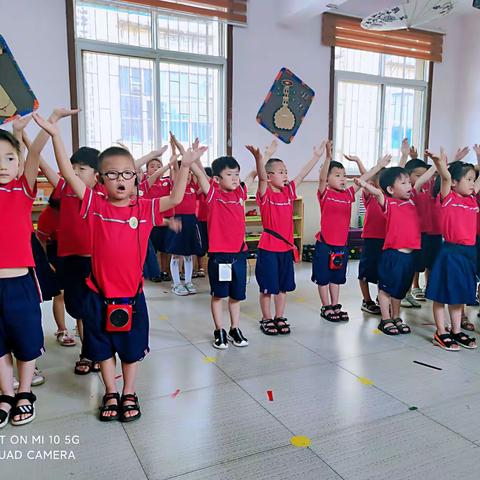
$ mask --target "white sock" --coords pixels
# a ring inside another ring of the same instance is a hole
[[[185,282],[187,283],[191,283],[192,279],[193,269],[193,256],[189,255],[191,256],[185,256],[184,259],[185,278]]]
[[[180,282],[179,261],[179,257],[172,254],[170,264],[170,269],[172,277],[174,283],[174,287],[180,285],[181,281]]]

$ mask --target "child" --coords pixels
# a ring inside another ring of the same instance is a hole
[[[388,335],[407,334],[411,332],[410,327],[404,323],[400,317],[400,303],[410,288],[415,272],[416,259],[413,252],[420,249],[421,244],[420,227],[416,206],[411,198],[412,189],[408,172],[400,167],[391,167],[383,171],[380,177],[381,190],[360,179],[355,182],[376,197],[386,216],[386,234],[383,250],[378,268],[379,284],[379,300],[381,311],[381,320],[378,326],[379,330]]]
[[[64,299],[66,312],[76,320],[78,333],[83,345],[83,306],[86,289],[85,282],[91,271],[91,249],[89,227],[87,223],[82,221],[78,214],[82,202],[77,196],[70,185],[42,160],[40,163],[42,170],[49,181],[55,187],[54,196],[60,199],[61,204],[58,233],[58,249],[57,254],[61,261],[60,281],[64,289]],[[100,192],[102,187],[97,184],[98,158],[99,150],[87,147],[82,147],[71,156],[70,161],[74,172],[84,183],[88,187]],[[75,364],[74,373],[78,375],[86,375],[91,372],[99,372],[99,365],[86,358],[82,348],[79,359]]]
[[[204,194],[203,193],[197,197],[197,213],[198,225],[201,241],[201,250],[197,256],[197,262],[198,268],[196,274],[198,278],[205,278],[205,266],[206,254],[208,251],[208,229],[207,225],[208,211],[208,205]],[[210,180],[212,177],[212,172],[211,167],[206,167],[204,170]]]
[[[366,211],[361,238],[364,240],[359,266],[358,278],[361,291],[363,298],[361,308],[362,311],[376,315],[380,314],[380,306],[371,298],[369,287],[369,283],[378,285],[378,266],[384,243],[385,236],[386,220],[381,207],[376,198],[363,188],[362,194],[363,202]],[[346,159],[357,163],[359,170],[362,175],[367,171],[358,157],[344,155]],[[381,171],[379,171],[367,182],[378,188]]]
[[[267,335],[290,334],[290,327],[285,316],[286,299],[287,293],[295,290],[294,258],[294,251],[298,254],[294,241],[294,227],[293,222],[294,202],[297,197],[296,189],[320,159],[324,152],[325,142],[318,148],[314,147],[312,159],[304,166],[292,182],[288,181],[287,167],[283,161],[277,158],[272,158],[277,148],[277,143],[275,139],[262,157],[260,151],[252,146],[245,147],[251,152],[255,158],[259,180],[256,199],[260,209],[264,231],[260,237],[255,272],[260,291],[260,305],[262,316],[260,323],[260,330]],[[274,295],[275,317],[271,313],[271,300]]]
[[[459,161],[454,162],[447,168],[445,153],[441,148],[440,158],[433,157],[441,180],[440,191],[437,201],[441,205],[443,220],[443,235],[445,241],[433,266],[425,297],[433,301],[433,313],[437,329],[433,339],[433,343],[448,351],[459,351],[459,345],[471,349],[477,348],[476,341],[460,330],[463,304],[474,304],[476,297],[476,234],[477,216],[479,211],[476,196],[480,189],[480,176],[476,180],[477,176],[473,165]],[[446,332],[444,308],[447,304],[451,321],[451,332]]]
[[[54,198],[53,192],[49,199],[49,203],[42,212],[39,217],[36,235],[46,253],[48,261],[54,268],[55,275],[60,291],[59,295],[54,296],[53,301],[53,311],[54,319],[57,325],[57,330],[55,334],[57,341],[61,346],[69,347],[77,345],[74,335],[67,329],[65,322],[65,308],[63,292],[63,288],[58,273],[62,270],[61,261],[57,254],[58,247],[57,240],[59,224],[59,215],[60,203],[59,199]]]
[[[32,222],[31,217],[32,206],[36,195],[36,181],[38,173],[40,153],[49,138],[42,132],[37,136],[30,149],[24,164],[19,139],[29,119],[25,118],[14,122],[15,136],[4,130],[0,130],[0,209],[3,228],[0,229],[0,311],[0,413],[0,428],[5,427],[9,420],[15,426],[24,425],[33,421],[36,415],[34,404],[37,398],[30,390],[35,367],[35,361],[44,351],[44,340],[41,322],[40,297],[32,275],[34,264],[31,243]],[[16,359],[19,378],[18,393],[14,397],[13,374],[13,355]],[[62,117],[55,111],[50,118],[53,122]]]
[[[245,242],[245,217],[244,202],[247,197],[247,188],[240,180],[240,167],[238,163],[232,156],[218,157],[212,164],[213,181],[212,185],[200,165],[196,164],[192,165],[192,169],[197,177],[201,189],[206,195],[206,201],[208,205],[208,222],[209,254],[208,273],[211,290],[211,308],[215,326],[213,348],[224,349],[228,348],[228,339],[237,347],[248,347],[248,341],[243,335],[239,327],[240,315],[240,302],[246,298],[246,256],[247,246]],[[228,297],[228,306],[230,315],[231,325],[228,336],[222,325],[222,299]]]
[[[181,201],[185,189],[190,164],[204,152],[205,148],[186,152],[171,196],[158,199],[144,199],[138,197],[134,159],[127,150],[117,147],[112,147],[99,154],[99,176],[108,196],[100,195],[78,178],[66,155],[61,137],[55,125],[43,119],[35,113],[34,120],[52,136],[56,156],[61,173],[82,203],[80,213],[90,226],[89,231],[92,248],[92,273],[88,278],[84,301],[84,348],[86,356],[100,362],[102,376],[106,389],[100,409],[100,421],[120,420],[126,422],[138,420],[141,414],[138,398],[135,392],[135,380],[139,363],[148,352],[148,315],[142,287],[142,272],[151,226],[161,224],[163,220],[161,212],[173,207]],[[124,383],[121,399],[117,391],[115,380],[115,356],[117,352],[121,360]],[[111,331],[119,323],[126,323],[125,331]],[[115,313],[115,305],[123,311]],[[129,330],[127,320],[131,321]]]
[[[345,168],[340,162],[332,161],[332,142],[326,142],[326,159],[320,171],[319,182],[317,196],[320,204],[321,216],[320,230],[316,236],[316,243],[312,269],[312,281],[318,285],[318,289],[322,304],[320,316],[328,321],[333,322],[349,321],[348,313],[341,310],[342,306],[338,304],[340,284],[346,283],[346,270],[348,259],[348,250],[346,246],[351,216],[351,206],[355,199],[355,194],[360,188],[356,185],[346,188]],[[359,178],[366,181],[372,177],[391,160],[391,156],[385,156],[375,167]]]

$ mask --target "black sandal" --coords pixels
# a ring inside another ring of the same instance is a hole
[[[411,333],[411,328],[405,323],[404,323],[402,319],[398,317],[392,320],[393,323],[396,327],[400,334],[407,334]]]
[[[83,357],[79,357],[81,358],[75,363],[74,373],[77,375],[85,375],[89,374],[92,370],[92,368],[93,362]],[[89,369],[85,370],[81,370],[80,368],[82,367],[86,367]]]
[[[31,392],[20,392],[15,395],[15,405],[10,412],[11,425],[15,426],[19,426],[27,424],[34,420],[36,414],[34,404],[36,400],[36,396]],[[20,415],[30,415],[26,419],[20,420],[13,420],[13,418]],[[30,405],[17,405],[19,400],[28,400],[30,403]]]
[[[451,336],[453,340],[461,346],[468,349],[476,349],[477,345],[472,346],[472,343],[476,343],[476,339],[474,337],[470,337],[463,332],[460,332],[456,334],[451,332]]]
[[[338,323],[338,322],[342,321],[340,315],[334,312],[334,307],[330,305],[331,306],[323,306],[321,307],[320,316],[326,320],[332,322]],[[330,311],[330,313],[326,313],[324,312]]]
[[[114,393],[106,393],[103,397],[102,404],[99,408],[100,412],[99,421],[106,422],[115,421],[119,419],[119,409],[120,397],[117,391]],[[113,399],[118,403],[110,405],[106,405],[106,402]],[[117,414],[107,416],[103,414],[107,412],[114,412]]]
[[[0,403],[6,403],[10,405],[12,407],[8,412],[2,409],[0,409],[0,428],[3,428],[8,423],[12,409],[15,405],[15,398],[14,396],[4,395],[0,395]]]
[[[434,337],[432,343],[447,351],[459,351],[460,349],[461,348],[456,348],[454,347],[458,347],[458,343],[452,338],[452,334],[450,333],[439,335],[438,332],[435,332]]]
[[[273,321],[277,329],[279,335],[286,335],[291,333],[291,331],[289,323],[287,322],[287,318],[283,317],[275,317]]]
[[[378,329],[382,332],[387,335],[394,336],[398,335],[400,333],[398,329],[393,321],[389,319],[388,320],[384,320],[382,319],[378,325]]]
[[[340,321],[348,322],[349,320],[349,316],[347,312],[343,311],[341,311],[342,305],[340,304],[336,304],[338,305],[332,305],[332,307],[331,307],[340,318]]]
[[[260,322],[260,329],[263,333],[267,335],[272,336],[278,335],[279,331],[278,331],[276,323],[271,319],[262,319]]]
[[[141,413],[137,395],[135,394],[126,394],[122,395],[121,400],[121,405],[120,422],[131,422],[137,420],[141,417]],[[138,411],[137,415],[131,416],[126,416],[125,414],[131,411]],[[132,405],[123,405],[127,401],[131,401],[136,402]]]

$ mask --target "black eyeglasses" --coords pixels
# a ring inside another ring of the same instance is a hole
[[[130,180],[136,176],[137,175],[135,171],[130,170],[126,170],[121,172],[115,171],[109,171],[101,174],[101,175],[106,177],[111,180],[117,180],[120,176],[124,179],[126,180]]]

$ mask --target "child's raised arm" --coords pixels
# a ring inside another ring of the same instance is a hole
[[[297,188],[318,162],[324,153],[325,151],[325,146],[326,142],[324,141],[317,147],[313,146],[313,152],[312,157],[302,168],[298,174],[293,181],[293,182]]]
[[[456,152],[454,157],[454,161],[459,161],[466,157],[470,151],[469,147],[467,146],[463,148],[458,148]]]
[[[71,187],[79,199],[82,200],[86,191],[86,187],[82,180],[76,175],[70,162],[56,122],[52,122],[44,119],[36,112],[32,114],[32,116],[36,123],[43,129],[44,133],[50,135],[52,138],[56,160],[60,171],[65,180]]]
[[[153,186],[157,179],[162,177],[173,165],[174,164],[172,163],[177,161],[176,155],[172,157],[171,156],[170,163],[157,169],[147,180],[148,183],[150,187]]]
[[[451,189],[452,182],[450,173],[447,166],[447,158],[444,150],[442,146],[440,149],[440,157],[434,156],[431,157],[441,178],[440,198],[443,200],[450,193]]]
[[[197,180],[200,190],[206,195],[210,189],[210,179],[206,173],[201,162],[199,158],[194,162],[193,162],[190,168],[194,174],[197,178]]]
[[[408,138],[404,138],[402,142],[401,149],[401,155],[398,166],[404,168],[406,163],[407,163],[409,154],[410,154],[411,149],[408,140]]]
[[[160,198],[160,211],[165,211],[173,208],[181,202],[183,198],[187,184],[189,171],[193,166],[194,162],[200,158],[204,154],[208,147],[200,147],[195,150],[189,149],[183,154],[182,163],[175,180],[174,187],[170,195],[170,196]]]
[[[25,148],[26,146],[23,140],[23,134],[26,127],[31,120],[31,116],[29,114],[28,116],[16,118],[12,123],[12,132],[15,137],[19,142],[20,144],[19,167],[18,176],[22,176],[24,172],[25,160]]]
[[[414,187],[417,192],[418,192],[422,189],[423,185],[429,181],[437,171],[436,165],[434,164],[419,177],[415,183]],[[426,150],[425,153],[425,158],[431,158],[433,161],[433,156],[437,156],[428,150]]]
[[[262,197],[265,193],[268,185],[268,176],[265,167],[265,163],[263,155],[261,153],[259,148],[256,148],[252,145],[246,145],[246,149],[254,156],[256,165],[256,171],[258,175],[258,184],[257,191]]]
[[[356,178],[355,177],[354,182],[358,188],[364,188],[369,194],[374,196],[376,197],[378,202],[382,208],[385,206],[385,196],[382,190],[372,185],[361,179],[361,176],[360,178]]]
[[[351,162],[356,163],[359,170],[361,176],[367,172],[367,170],[362,161],[358,156],[347,155],[343,154],[344,158]]]
[[[54,187],[56,187],[60,179],[60,177],[56,171],[52,168],[50,166],[40,154],[40,163],[39,165],[40,169],[47,179],[50,184]],[[26,132],[23,130],[23,141],[27,149],[30,149],[31,145],[31,142]]]
[[[154,150],[150,152],[144,156],[136,160],[135,161],[135,169],[137,170],[147,163],[151,160],[161,157],[164,154],[168,147],[168,145],[165,145],[158,150]]]
[[[257,175],[257,171],[255,170],[251,170],[245,178],[243,182],[248,191],[250,189]]]
[[[380,170],[384,168],[390,163],[392,156],[388,154],[379,159],[379,160],[375,166],[360,176],[359,179],[365,182],[366,182],[376,175]],[[357,183],[355,183],[354,187],[355,191],[358,191],[360,187],[359,187]]]
[[[320,169],[318,189],[319,193],[323,194],[326,188],[329,168],[332,158],[332,151],[333,145],[331,140],[328,140],[325,145],[326,151],[326,157],[324,163]]]
[[[42,129],[31,144],[25,164],[24,174],[31,189],[33,189],[37,178],[40,161],[40,154],[47,142],[49,137],[49,133]],[[55,108],[50,116],[48,121],[45,122],[54,127],[54,128],[58,133],[58,129],[55,124],[61,119],[78,113],[78,109],[73,110],[64,108]],[[35,117],[32,113],[32,117],[36,121],[41,117],[37,114]]]

